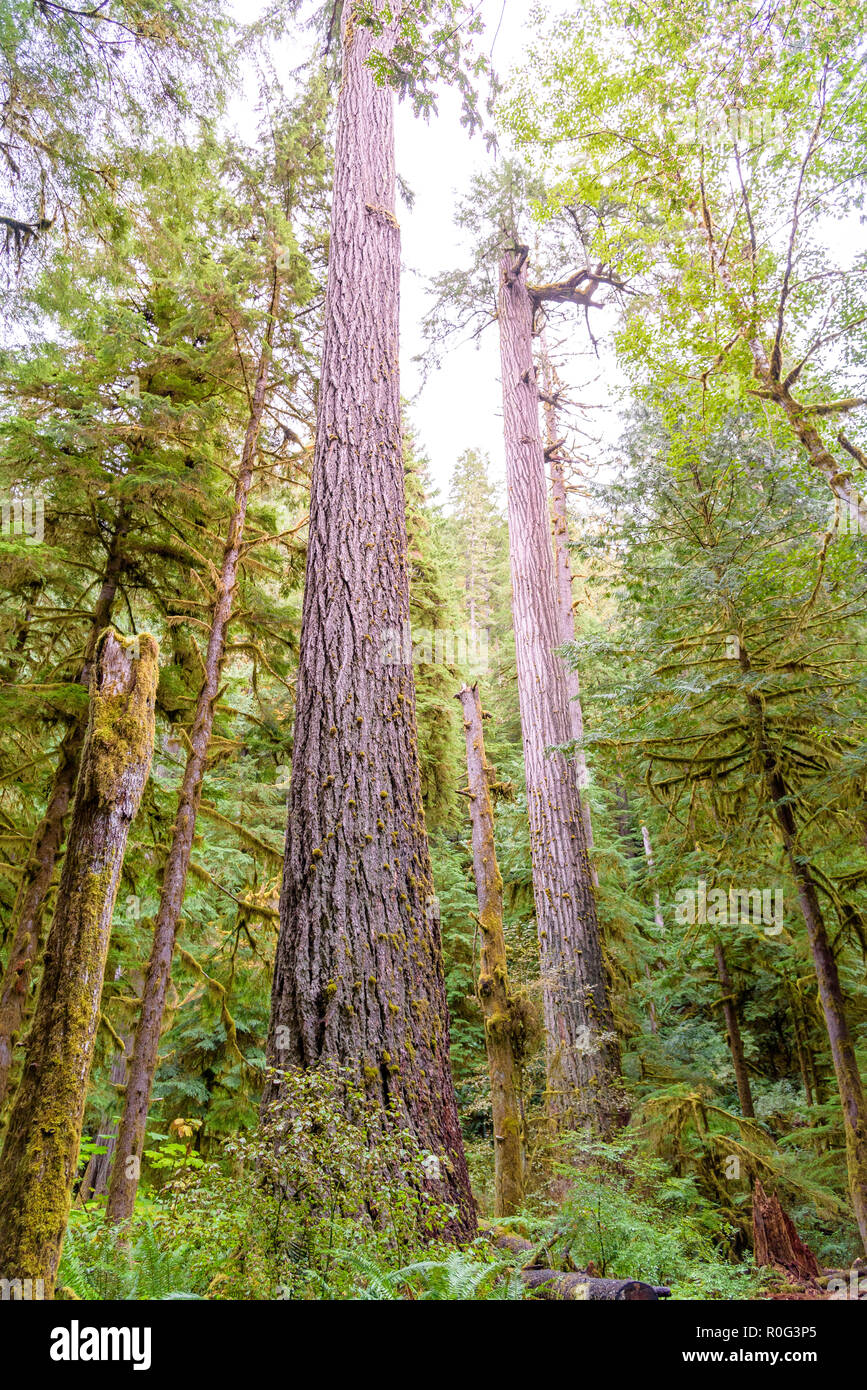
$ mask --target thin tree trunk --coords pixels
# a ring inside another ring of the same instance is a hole
[[[747,693],[746,698],[764,752],[767,786],[774,805],[774,813],[797,889],[811,951],[839,1094],[846,1141],[848,1176],[853,1208],[864,1248],[867,1254],[867,1106],[848,1021],[836,960],[828,936],[815,884],[808,862],[797,847],[797,823],[786,783],[771,749],[766,747],[764,731],[764,706],[756,694]],[[742,641],[739,646],[739,664],[745,673],[752,669],[747,648]]]
[[[773,810],[797,889],[812,955],[839,1093],[846,1141],[849,1184],[855,1214],[864,1248],[867,1253],[867,1106],[845,1010],[845,1004],[835,958],[829,940],[809,864],[797,848],[797,823],[787,788],[772,748],[768,746],[764,723],[764,705],[759,696],[747,691],[746,702],[755,725],[757,746],[762,752],[767,787],[774,804]],[[711,517],[694,465],[692,473],[708,532],[712,533]],[[752,669],[749,653],[741,640],[738,657],[742,672],[749,673]],[[726,619],[734,626],[736,617],[729,601],[725,605]],[[708,216],[706,231],[713,251],[713,238]]]
[[[98,1147],[104,1148],[105,1152],[92,1154],[75,1196],[77,1204],[84,1204],[107,1191],[112,1161],[116,1144],[118,1128],[115,1105],[112,1110],[101,1115],[96,1133],[95,1142]],[[110,1082],[122,1094],[126,1079],[129,1056],[131,1052],[134,1037],[131,1033],[123,1038],[123,1050],[114,1054],[110,1071]],[[119,978],[121,971],[119,966],[114,979]]]
[[[143,988],[138,1025],[127,1072],[123,1110],[115,1144],[106,1214],[108,1222],[119,1222],[132,1216],[138,1184],[149,1103],[158,1060],[159,1044],[175,946],[179,927],[201,793],[223,667],[249,497],[255,469],[257,445],[266,400],[274,331],[280,296],[280,275],[275,265],[267,321],[236,484],[233,505],[219,574],[205,663],[205,678],[198,697],[170,847],[165,866],[151,952]]]
[[[645,825],[640,826],[645,856],[649,872],[653,875],[654,869],[654,863],[649,832]],[[653,891],[654,921],[658,930],[663,931],[665,927],[660,898],[658,890],[654,887]]]
[[[628,858],[635,862],[641,858],[641,852],[636,835],[626,782],[621,775],[617,780],[617,798],[620,806],[616,816],[617,828],[623,844],[623,849]],[[648,993],[648,1015],[651,1033],[655,1035],[658,1031],[658,1021],[656,1009],[652,994]],[[646,828],[642,825],[642,842],[649,869],[653,871],[653,862],[650,853],[650,843]],[[664,928],[658,893],[654,892],[655,921],[658,928]],[[653,978],[649,963],[644,963],[644,974],[651,987]]]
[[[652,877],[654,873],[654,862],[650,837],[648,829],[643,823],[640,828],[645,857],[649,873]],[[664,932],[665,925],[659,892],[654,884],[653,891],[654,922],[658,931]],[[658,1020],[654,1000],[649,998],[649,1015],[652,1034],[658,1034]],[[648,981],[652,981],[652,975],[649,965],[645,963],[645,975]]]
[[[520,1069],[516,1050],[503,923],[503,901],[502,880],[496,857],[489,768],[485,753],[480,699],[477,686],[464,686],[458,695],[463,711],[466,745],[474,871],[477,893],[482,945],[478,994],[485,1021],[485,1039],[490,1081],[494,1143],[495,1216],[513,1215],[522,1205],[524,1184],[524,1129],[522,1116]]]
[[[421,795],[412,665],[387,656],[410,618],[398,357],[400,234],[395,212],[393,93],[376,81],[366,61],[374,47],[387,53],[394,41],[397,21],[389,21],[380,37],[355,24],[350,3],[343,15],[343,75],[339,96],[323,355],[319,391],[280,932],[276,956],[268,1053],[272,1065],[312,1067],[327,1059],[351,1071],[384,1114],[394,1103],[421,1144],[444,1162],[431,1190],[457,1207],[456,1231],[470,1235],[476,1226],[449,1058],[449,1026],[438,923]],[[276,1077],[265,1091],[265,1108],[280,1089]]]
[[[746,1118],[755,1118],[755,1114],[743,1044],[739,1024],[733,987],[722,943],[717,940],[713,944],[719,982],[722,990],[722,1004],[730,1050],[734,1068],[741,1113]]]
[[[783,976],[789,999],[797,1056],[808,1107],[812,1107],[814,1103],[812,1079],[802,1015],[795,991],[788,975],[785,971]]]
[[[16,1040],[27,1013],[33,965],[38,957],[44,906],[63,841],[64,820],[72,799],[88,714],[87,707],[69,726],[60,746],[59,757],[45,811],[33,837],[10,921],[10,951],[0,987],[0,1113],[8,1090]],[[78,681],[88,687],[97,642],[110,621],[112,609],[123,567],[123,543],[129,526],[129,511],[124,505],[119,512],[109,549],[100,592],[95,606]]]
[[[90,688],[90,711],[68,841],[23,1074],[12,1109],[0,1166],[0,1244],[4,1277],[44,1279],[46,1297],[53,1293],[76,1169],[113,912],[130,825],[139,806],[152,756],[158,659],[157,643],[148,635],[124,640],[109,628],[97,648]]]
[[[654,875],[654,863],[649,832],[644,824],[640,826],[645,857],[649,874]],[[653,890],[654,922],[657,930],[664,931],[665,927],[659,892],[654,885]],[[658,1022],[655,1004],[651,996],[648,1003],[650,1026],[652,1034],[658,1034]],[[645,963],[644,972],[648,981],[652,983],[652,974],[649,964]]]
[[[782,342],[775,343],[770,358],[754,322],[748,322],[743,312],[738,313],[739,297],[732,283],[731,273],[708,206],[702,193],[701,200],[693,198],[690,204],[698,226],[707,244],[711,265],[729,293],[733,311],[741,320],[739,327],[752,357],[754,375],[764,389],[759,394],[780,407],[812,467],[822,474],[835,498],[844,504],[848,518],[862,534],[867,533],[867,503],[853,484],[850,468],[836,460],[825,444],[812,416],[807,413],[807,407],[792,395],[789,376],[784,376]],[[845,452],[854,458],[860,469],[867,461],[860,448],[845,439],[841,430],[838,440]]]
[[[775,803],[775,813],[791,869],[797,886],[800,904],[808,935],[840,1098],[846,1143],[849,1184],[855,1214],[864,1248],[867,1254],[867,1106],[848,1021],[836,960],[829,940],[816,889],[809,866],[797,847],[797,830],[794,813],[782,775],[775,767],[769,774],[769,787]]]
[[[558,624],[561,644],[571,643],[576,638],[573,605],[573,580],[569,548],[569,529],[562,440],[559,435],[556,401],[559,386],[543,333],[541,337],[542,394],[546,432],[545,456],[548,461],[550,476],[550,494]],[[592,855],[594,841],[587,788],[589,783],[585,751],[583,747],[584,727],[578,672],[564,661],[567,693],[572,734],[576,746],[575,763],[587,847],[594,886],[598,886],[598,878]]]
[[[613,1023],[580,799],[573,770],[561,753],[546,751],[570,742],[572,734],[564,666],[554,652],[561,641],[532,348],[533,306],[527,287],[523,254],[508,253],[502,258],[498,316],[501,348],[513,614],[535,899],[547,1037],[548,1109],[553,1122],[560,1125],[595,1125],[606,1135],[622,1112],[619,1090],[619,1049]]]

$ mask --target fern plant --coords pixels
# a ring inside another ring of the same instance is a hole
[[[368,1251],[347,1249],[339,1252],[336,1259],[344,1275],[348,1274],[355,1286],[354,1298],[365,1301],[423,1301],[431,1300],[464,1301],[508,1301],[521,1299],[524,1293],[523,1284],[509,1261],[490,1258],[486,1250],[450,1250],[441,1257],[421,1260],[393,1269],[373,1258]],[[319,1298],[333,1296],[323,1280]]]
[[[135,1238],[131,1241],[115,1228],[106,1227],[102,1221],[97,1225],[88,1220],[73,1221],[67,1233],[59,1273],[58,1296],[87,1301],[197,1299],[200,1295],[189,1290],[188,1252],[185,1246],[175,1247],[161,1241],[156,1223],[148,1218],[139,1223]]]

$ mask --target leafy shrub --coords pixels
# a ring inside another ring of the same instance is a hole
[[[384,1127],[380,1114],[346,1075],[331,1066],[313,1071],[280,1073],[280,1099],[271,1107],[266,1121],[255,1133],[237,1135],[224,1144],[220,1158],[180,1175],[166,1186],[175,1232],[194,1252],[193,1269],[201,1279],[210,1271],[209,1296],[232,1298],[307,1298],[352,1297],[364,1283],[363,1262],[379,1270],[396,1269],[419,1255],[444,1232],[452,1212],[434,1200],[425,1184],[425,1162],[428,1157],[394,1115]]]

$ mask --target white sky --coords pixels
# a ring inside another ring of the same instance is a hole
[[[494,480],[504,486],[504,467],[499,352],[496,327],[493,323],[475,342],[456,334],[439,368],[431,372],[423,386],[420,367],[413,359],[426,349],[420,327],[429,303],[425,280],[440,271],[459,268],[469,260],[452,216],[457,201],[468,192],[474,172],[491,168],[496,156],[488,151],[480,134],[470,138],[461,123],[459,94],[443,85],[438,92],[438,114],[427,123],[415,117],[408,102],[398,104],[396,114],[397,172],[415,196],[411,210],[399,197],[396,210],[402,233],[401,330],[401,390],[410,403],[410,415],[420,446],[430,460],[432,484],[445,496],[456,459],[468,447],[488,452]],[[474,41],[488,56],[503,80],[522,61],[529,30],[530,0],[480,0],[479,9],[486,29]],[[604,400],[600,390],[588,392],[583,383],[597,374],[599,365],[585,360],[576,365],[579,398]],[[237,18],[249,22],[263,9],[266,0],[233,0]],[[232,119],[249,137],[253,134],[252,114],[240,99],[233,107]],[[582,352],[589,345],[585,329],[576,325],[575,349]],[[610,390],[614,364],[606,362],[606,383]],[[597,313],[594,330],[599,337],[604,317]],[[301,42],[313,42],[307,30]]]
[[[425,276],[460,266],[465,257],[452,216],[456,201],[467,192],[474,172],[491,166],[492,158],[479,134],[470,139],[459,123],[459,99],[454,91],[444,90],[439,98],[439,116],[426,123],[414,118],[408,104],[400,104],[397,115],[397,168],[416,196],[412,210],[399,206],[404,270],[401,289],[401,358],[403,394],[412,400],[411,417],[430,459],[433,482],[445,492],[456,458],[467,447],[488,451],[497,477],[502,478],[504,470],[498,339],[494,324],[473,344],[456,336],[442,364],[421,389],[419,368],[411,359],[425,348],[419,327],[426,308]],[[481,3],[486,29],[481,46],[489,53],[499,22],[492,62],[503,75],[521,59],[528,0],[487,0]]]
[[[416,196],[412,210],[400,203],[397,210],[402,232],[401,370],[403,395],[411,401],[410,415],[430,460],[432,481],[445,495],[456,458],[468,447],[488,452],[494,479],[504,488],[504,463],[499,348],[495,323],[486,329],[478,340],[469,341],[469,335],[455,335],[439,369],[429,374],[424,386],[415,356],[425,350],[420,325],[429,302],[424,279],[440,271],[458,268],[468,260],[452,215],[456,202],[468,192],[474,172],[491,168],[496,156],[488,152],[480,134],[470,139],[459,122],[460,102],[456,92],[445,88],[439,96],[439,115],[428,123],[415,119],[407,103],[397,106],[397,170]],[[594,333],[600,343],[600,361],[589,356],[589,337],[574,308],[564,315],[568,363],[560,372],[570,398],[607,406],[593,411],[583,422],[591,432],[612,441],[618,437],[617,410],[621,377],[604,341],[613,321],[608,311],[594,315]],[[502,80],[522,62],[529,34],[529,0],[480,0],[485,30],[478,46],[489,55]],[[576,444],[589,450],[588,459],[600,463],[604,449],[579,438]],[[553,325],[550,334],[553,346],[564,333]],[[560,420],[564,430],[574,422]]]

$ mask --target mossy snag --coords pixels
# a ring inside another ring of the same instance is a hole
[[[46,948],[43,975],[27,1049],[22,1079],[12,1108],[0,1166],[0,1246],[3,1278],[43,1278],[47,1297],[53,1292],[75,1175],[112,918],[130,824],[136,814],[149,771],[153,745],[158,646],[150,635],[126,639],[109,627],[99,641],[90,682],[90,707],[65,859]]]
[[[522,1030],[520,1023],[517,1030],[513,1027],[512,1000],[509,991],[503,920],[502,880],[496,857],[489,766],[486,761],[478,687],[463,686],[457,696],[462,706],[466,739],[469,803],[472,832],[472,848],[482,941],[481,966],[477,989],[485,1024],[485,1038],[491,1089],[494,1138],[495,1216],[509,1216],[518,1210],[524,1197],[524,1129],[522,1117],[518,1035]]]
[[[73,797],[88,716],[86,699],[75,715],[63,737],[45,809],[36,828],[19,883],[6,937],[10,943],[0,987],[0,1110],[4,1104],[11,1081],[15,1044],[29,1010],[31,973],[39,959],[45,902],[64,840],[65,822]],[[108,541],[104,568],[78,675],[79,684],[88,687],[99,639],[108,626],[120,579],[126,564],[124,541],[129,524],[129,511],[125,505],[120,507]]]

